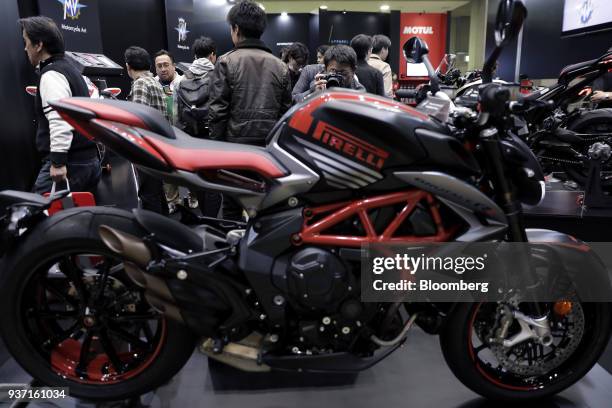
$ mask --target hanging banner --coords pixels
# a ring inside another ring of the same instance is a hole
[[[415,36],[420,38],[427,43],[429,50],[429,58],[435,70],[443,58],[446,50],[447,26],[447,14],[427,13],[401,13],[400,22],[401,26],[400,31],[400,41],[399,45],[400,61],[400,79],[408,79],[414,77],[427,77],[427,71],[424,64],[409,64],[404,57],[402,48],[405,42],[410,38]]]
[[[101,38],[98,5],[98,0],[38,0],[40,14],[53,19],[60,29],[64,38],[66,50],[78,52],[97,53],[102,53],[102,43]]]

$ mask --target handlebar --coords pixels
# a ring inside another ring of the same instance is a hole
[[[518,101],[513,101],[508,103],[508,109],[513,113],[523,113],[529,110],[536,108],[553,111],[555,107],[555,103],[549,100],[543,101],[535,99],[525,99]]]
[[[494,117],[502,117],[505,113],[508,102],[510,98],[510,93],[509,89],[495,84],[488,84],[479,86],[480,104],[482,113],[487,113]]]
[[[404,89],[400,88],[395,91],[395,94],[397,98],[407,98],[414,99],[417,95],[418,93],[416,89]]]

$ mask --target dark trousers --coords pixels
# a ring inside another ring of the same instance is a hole
[[[162,181],[139,170],[137,170],[138,180],[139,182],[138,195],[141,201],[142,208],[151,211],[164,215],[169,215],[168,207],[163,188],[163,183]]]
[[[221,217],[224,219],[238,221],[243,221],[242,215],[243,209],[239,203],[229,196],[223,193],[222,198],[222,213]]]
[[[71,191],[78,192],[90,192],[95,189],[99,181],[101,174],[101,166],[98,158],[76,162],[71,162],[67,164],[67,175]],[[51,190],[53,182],[50,175],[51,161],[45,160],[35,182],[32,191],[39,194],[49,193]],[[62,184],[58,189],[59,190],[66,188]]]
[[[198,200],[200,211],[203,216],[215,218],[219,218],[222,201],[222,197],[220,193],[204,190],[197,190],[196,196]]]
[[[240,221],[242,220],[242,207],[230,197],[220,193],[209,191],[199,191],[196,195],[198,199],[200,210],[203,216],[215,218],[221,218],[229,220]]]

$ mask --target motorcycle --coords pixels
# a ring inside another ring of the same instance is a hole
[[[535,153],[542,165],[545,173],[562,173],[558,176],[576,183],[576,187],[586,188],[591,206],[604,207],[612,206],[612,201],[607,199],[605,194],[612,186],[612,177],[607,173],[611,170],[609,160],[612,155],[612,109],[606,108],[595,109],[591,107],[572,109],[572,106],[585,102],[590,93],[587,87],[612,68],[612,52],[606,52],[602,57],[568,66],[561,71],[557,84],[553,86],[539,89],[515,103],[512,110],[516,119],[515,129]],[[480,71],[474,71],[480,73],[476,79],[462,85],[451,95],[455,104],[476,109],[479,99],[479,87],[482,82]],[[447,64],[450,68],[444,75],[439,66],[434,75],[440,85],[452,86],[458,85],[463,79],[446,59],[440,64]],[[423,102],[431,90],[429,84],[418,90],[412,90],[407,97],[416,98],[417,102]],[[521,100],[530,100],[528,110],[521,107]],[[493,80],[501,85],[510,85],[505,81]]]
[[[23,192],[0,191],[0,202],[6,211],[0,220],[6,257],[0,284],[0,327],[7,349],[24,369],[44,384],[69,388],[71,395],[94,400],[117,400],[149,392],[172,378],[189,359],[195,345],[209,357],[245,371],[355,372],[369,368],[400,348],[413,324],[439,337],[443,356],[453,372],[467,387],[491,399],[527,401],[559,393],[583,377],[596,363],[610,337],[611,305],[575,300],[555,319],[556,303],[370,303],[360,301],[361,245],[370,243],[511,241],[559,243],[584,250],[586,245],[555,231],[524,229],[520,203],[537,203],[543,198],[543,175],[531,151],[504,126],[509,92],[492,83],[480,90],[482,113],[462,109],[447,123],[388,99],[347,90],[329,90],[292,108],[272,130],[266,148],[193,138],[168,124],[157,111],[127,102],[70,98],[52,104],[79,133],[98,139],[148,173],[190,187],[220,191],[237,199],[250,215],[246,225],[193,216],[187,224],[143,210],[126,211],[101,207],[70,209],[48,218],[44,210],[65,191],[46,198]],[[485,68],[497,59],[503,47],[516,36],[527,13],[521,1],[505,0],[499,6],[496,28],[498,43]],[[416,37],[405,47],[409,56],[432,70],[425,43]]]
[[[611,155],[612,137],[612,109],[577,108],[572,110],[571,107],[585,102],[589,92],[584,90],[594,81],[612,69],[612,52],[606,52],[602,57],[569,66],[562,70],[556,85],[533,93],[526,99],[543,102],[538,106],[533,106],[524,112],[522,116],[530,128],[525,140],[536,153],[547,173],[560,172],[583,188],[592,189],[603,198],[603,191],[612,187],[612,179],[601,172],[610,170],[608,161]]]

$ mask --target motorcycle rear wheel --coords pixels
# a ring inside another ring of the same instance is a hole
[[[184,365],[193,353],[195,342],[194,336],[188,328],[155,312],[142,296],[142,290],[127,278],[121,261],[106,248],[100,239],[97,230],[100,224],[111,225],[133,235],[144,234],[129,212],[100,207],[66,210],[44,221],[35,228],[13,254],[9,254],[2,272],[0,304],[0,327],[5,344],[16,361],[33,377],[47,385],[55,387],[67,387],[72,396],[92,400],[120,400],[140,395],[153,390],[171,379]]]
[[[447,323],[440,335],[441,348],[447,364],[457,378],[466,386],[475,392],[489,399],[504,401],[524,401],[535,400],[552,396],[561,392],[583,378],[597,362],[608,343],[611,331],[612,306],[608,303],[580,303],[584,318],[584,329],[579,342],[572,353],[554,369],[538,375],[519,375],[499,366],[495,367],[490,362],[485,363],[480,356],[491,348],[486,345],[474,346],[475,324],[480,313],[492,304],[485,304],[462,303],[457,305],[448,317]]]

